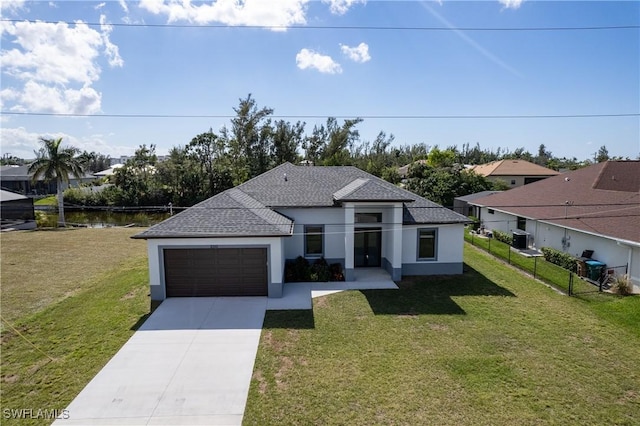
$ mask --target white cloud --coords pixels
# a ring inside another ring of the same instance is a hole
[[[20,91],[11,88],[5,89],[0,93],[3,97],[5,101],[14,101],[9,110],[19,112],[41,112],[63,114],[94,114],[100,112],[101,100],[102,95],[90,86],[84,86],[79,89],[68,88],[62,88],[58,86],[50,86],[29,80]]]
[[[31,132],[23,127],[11,128],[2,127],[0,130],[0,143],[1,151],[20,158],[30,159],[35,157],[34,151],[37,151],[40,146],[38,141],[40,137],[49,138],[62,138],[65,146],[74,146],[82,151],[97,152],[114,157],[119,157],[123,155],[133,155],[135,148],[120,146],[109,143],[102,134],[95,134],[80,138],[61,132],[53,132],[37,133]]]
[[[520,7],[524,0],[499,0],[500,3],[507,9],[517,9]]]
[[[110,41],[109,36],[113,30],[113,26],[107,23],[105,15],[100,15],[100,21],[105,55],[107,56],[110,67],[123,67],[123,61],[119,54],[119,48]]]
[[[79,21],[72,25],[65,23],[24,22],[6,23],[0,27],[0,33],[6,33],[13,38],[5,46],[16,46],[11,49],[0,51],[0,63],[3,73],[18,80],[15,84],[5,82],[3,93],[5,107],[10,104],[10,109],[14,111],[68,113],[86,114],[100,112],[101,94],[91,87],[93,83],[99,80],[101,69],[98,60],[102,53],[111,67],[120,67],[124,64],[116,46],[108,39],[112,29],[101,16],[101,31],[96,30]]]
[[[353,5],[358,4],[366,4],[366,0],[323,0],[324,3],[328,3],[330,6],[330,10],[332,14],[340,15],[344,15]]]
[[[95,6],[94,7],[95,10],[99,10],[103,8],[106,4],[107,3],[103,2]]]
[[[356,62],[362,63],[367,62],[371,59],[368,51],[369,47],[366,43],[362,42],[358,46],[354,47],[350,47],[346,45],[340,44],[341,50],[348,58]]]
[[[54,8],[58,8],[58,6],[59,5],[55,4],[55,2],[51,1],[48,3],[49,7]]]
[[[128,6],[125,0],[118,0],[120,5],[124,12],[128,14],[129,12]]]
[[[13,14],[24,7],[25,3],[25,0],[0,0],[0,15],[4,15],[4,12],[8,12],[9,14]]]
[[[340,65],[333,60],[330,56],[321,54],[309,49],[303,48],[296,56],[296,64],[299,69],[315,69],[322,73],[335,74],[343,73]]]
[[[278,26],[283,28],[274,28],[273,31],[284,31],[288,26],[306,23],[305,12],[305,7],[308,0],[283,0],[279,1],[251,0],[240,1],[236,0],[218,0],[209,4],[194,5],[188,0],[141,0],[140,7],[156,15],[166,15],[169,22],[185,21],[200,24],[208,24],[217,22],[229,25],[268,26]]]

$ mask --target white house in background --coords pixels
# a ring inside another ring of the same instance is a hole
[[[124,164],[115,164],[110,167],[110,168],[94,173],[94,176],[99,178],[111,176],[115,173],[116,170],[124,166]]]
[[[463,229],[467,218],[354,167],[331,167],[297,166],[285,163],[243,184],[214,196],[150,228],[134,237],[147,240],[152,301],[181,296],[264,295],[277,298],[282,296],[285,262],[301,256],[311,260],[323,257],[330,263],[341,263],[347,281],[353,280],[354,268],[384,268],[395,281],[406,275],[461,274],[463,269]]]
[[[551,247],[580,257],[585,250],[593,250],[593,258],[605,263],[608,268],[615,268],[616,273],[627,272],[631,279],[635,292],[640,292],[640,161],[607,161],[504,192],[469,201],[470,205],[480,208],[480,219],[485,228],[510,232],[521,229],[529,234],[529,245],[537,247]]]

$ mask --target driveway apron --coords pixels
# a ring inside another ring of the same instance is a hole
[[[172,298],[165,300],[135,334],[67,407],[69,418],[56,420],[55,425],[239,425],[242,421],[267,303],[265,297],[230,297],[226,298]]]

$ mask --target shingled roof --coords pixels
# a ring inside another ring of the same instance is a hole
[[[501,160],[479,165],[472,166],[470,169],[477,174],[487,177],[492,176],[539,176],[541,177],[554,176],[559,174],[559,172],[524,160],[516,159],[510,159],[508,160]]]
[[[222,237],[288,236],[292,234],[294,221],[270,209],[236,188],[232,188],[193,206],[133,237],[142,239],[153,238],[167,238]]]
[[[246,182],[200,203],[134,237],[141,238],[247,236],[278,236],[291,235],[293,222],[277,212],[277,208],[318,207],[339,207],[342,202],[359,201],[404,202],[404,224],[423,224],[466,223],[468,218],[354,167],[348,166],[322,167],[297,166],[285,163]]]
[[[522,217],[549,222],[560,226],[617,239],[640,243],[640,161],[607,161],[493,195],[470,201],[471,204],[487,207]]]

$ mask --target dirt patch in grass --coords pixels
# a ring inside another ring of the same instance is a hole
[[[320,308],[318,309],[327,308],[329,305],[329,299],[331,298],[324,296],[320,297],[318,297],[313,299],[313,304],[315,308]]]
[[[256,370],[252,375],[252,379],[258,382],[258,390],[260,394],[264,394],[266,392],[267,388],[267,384],[265,379],[260,370]]]
[[[140,228],[116,228],[94,229],[84,228],[49,231],[17,231],[2,234],[1,255],[1,276],[2,298],[0,308],[4,319],[13,322],[19,318],[41,311],[52,304],[86,289],[92,278],[123,263],[129,259],[143,257],[147,251],[145,241],[130,239],[131,236],[141,231]]]

